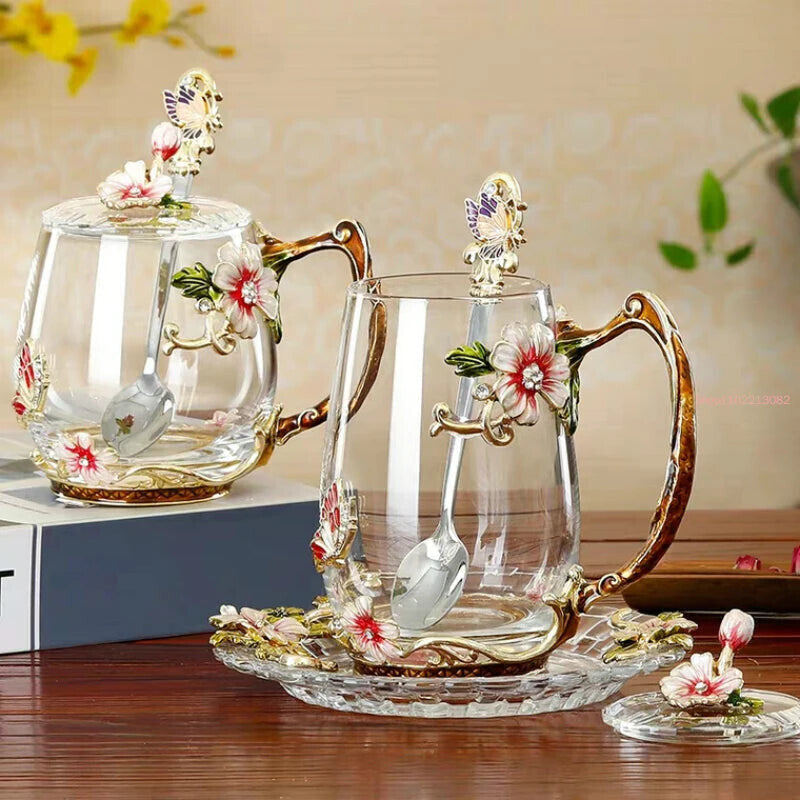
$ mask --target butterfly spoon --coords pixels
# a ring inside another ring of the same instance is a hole
[[[148,324],[144,366],[138,378],[115,395],[104,412],[101,424],[102,438],[123,457],[135,456],[152,446],[167,430],[173,419],[175,411],[175,396],[163,383],[156,372],[170,286],[176,264],[179,242],[174,240],[161,245],[157,280]],[[217,105],[222,99],[211,76],[202,69],[192,69],[182,75],[174,92],[168,90],[163,92],[164,106],[172,126],[182,133],[167,155],[153,140],[153,154],[170,160],[169,171],[173,173],[172,199],[178,201],[188,198],[193,177],[199,171],[201,154],[214,152],[214,133],[222,127]]]
[[[465,443],[464,436],[451,434],[444,471],[439,523],[433,534],[413,547],[402,560],[396,572],[390,601],[393,618],[403,628],[410,631],[424,630],[436,624],[455,606],[464,591],[469,561],[467,551],[456,530],[453,517]],[[484,182],[477,203],[469,198],[465,202],[467,224],[475,240],[464,252],[465,263],[473,265],[470,294],[476,298],[471,305],[467,336],[467,344],[486,339],[494,299],[502,292],[504,272],[515,272],[518,261],[515,251],[524,241],[521,225],[524,208],[517,180],[507,173],[494,173]],[[469,418],[472,407],[474,378],[462,377],[459,383],[455,413],[460,419]]]

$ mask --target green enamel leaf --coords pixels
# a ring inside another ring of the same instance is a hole
[[[490,354],[486,347],[481,342],[477,341],[470,345],[466,345],[456,348],[448,353],[444,360],[447,365],[455,367],[456,376],[464,377],[478,377],[489,374],[495,371],[490,361]]]
[[[699,194],[699,217],[702,230],[707,233],[715,233],[723,229],[726,225],[728,216],[727,209],[727,203],[723,187],[716,175],[710,170],[706,170],[702,176]]]
[[[792,138],[796,131],[798,111],[800,107],[800,85],[789,89],[772,98],[766,105],[766,111],[784,137]]]
[[[753,95],[742,92],[738,97],[743,108],[760,129],[765,133],[769,133],[769,130],[763,117],[757,100]]]
[[[733,266],[742,262],[748,258],[752,252],[755,246],[755,241],[751,241],[727,253],[726,256],[726,262],[729,266]]]
[[[202,263],[198,262],[175,273],[171,282],[172,286],[180,290],[183,296],[192,299],[209,299],[213,301],[220,296],[221,292],[213,283],[212,274]]]
[[[800,211],[800,198],[795,184],[790,160],[787,158],[778,166],[776,176],[778,185],[782,193],[791,204]]]
[[[696,268],[697,264],[696,254],[689,248],[676,242],[659,242],[659,250],[666,261],[676,268],[684,270],[692,270]]]

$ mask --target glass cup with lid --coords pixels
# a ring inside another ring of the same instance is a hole
[[[283,242],[264,231],[247,210],[231,202],[189,195],[202,155],[213,153],[221,97],[211,76],[197,68],[183,75],[174,91],[163,92],[168,121],[158,126],[151,137],[152,163],[130,162],[98,185],[96,195],[69,200],[45,211],[24,298],[16,342],[14,411],[35,442],[34,459],[59,497],[72,501],[115,504],[199,501],[226,493],[234,481],[268,460],[275,446],[327,419],[327,399],[284,417],[276,400],[278,342],[281,337],[279,283],[291,262],[330,247],[346,254],[353,280],[372,274],[365,230],[356,221],[341,221],[331,230],[299,241]]]

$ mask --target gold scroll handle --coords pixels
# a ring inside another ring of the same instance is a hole
[[[263,258],[276,261],[281,270],[309,254],[329,249],[341,250],[348,258],[352,280],[358,280],[372,276],[372,262],[367,236],[361,224],[356,221],[343,220],[331,231],[292,242],[284,242],[263,231],[258,235]],[[386,327],[385,310],[380,304],[375,309],[370,320],[370,337],[367,358],[350,406],[351,414],[358,410],[374,382],[385,344]],[[321,424],[327,419],[330,397],[326,397],[317,404],[295,414],[280,417],[277,422],[276,443],[280,446],[297,434]]]
[[[672,315],[659,298],[647,292],[639,291],[628,295],[623,307],[609,323],[598,329],[582,329],[569,319],[558,322],[559,349],[569,356],[573,377],[587,353],[632,329],[644,330],[658,345],[666,361],[671,394],[672,422],[669,459],[661,497],[651,522],[649,537],[640,551],[623,567],[581,587],[577,600],[578,610],[582,611],[597,599],[616,592],[647,574],[657,565],[674,539],[688,502],[692,487],[696,454],[695,396],[692,375],[686,351]]]

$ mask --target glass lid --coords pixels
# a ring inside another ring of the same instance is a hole
[[[120,209],[109,208],[95,195],[68,200],[43,211],[42,221],[44,228],[60,230],[72,235],[94,236],[117,235],[146,239],[203,237],[215,235],[228,230],[244,228],[252,223],[252,216],[249,211],[238,205],[224,200],[200,197],[192,197],[173,207],[159,208],[157,212],[142,208]]]

